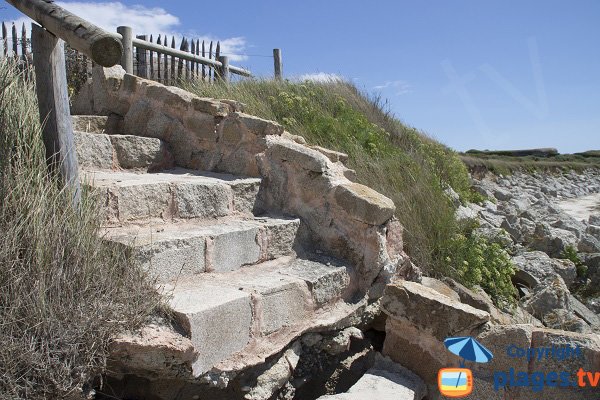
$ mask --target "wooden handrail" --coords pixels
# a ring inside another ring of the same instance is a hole
[[[105,67],[110,67],[119,63],[122,57],[123,49],[119,35],[110,33],[56,5],[52,0],[5,0],[41,25],[49,32],[65,41],[72,47],[91,58],[96,63]]]
[[[143,49],[157,52],[180,58],[184,60],[191,61],[214,67],[218,69],[222,68],[222,63],[219,61],[210,59],[183,51],[146,41],[133,37],[132,42],[133,46]],[[252,73],[245,69],[238,67],[229,65],[229,71],[238,75],[249,77],[252,77]],[[117,34],[118,37],[122,39],[121,35]]]

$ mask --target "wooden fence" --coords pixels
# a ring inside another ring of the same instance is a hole
[[[218,76],[218,71],[214,66],[202,64],[198,62],[187,60],[171,55],[138,47],[133,42],[133,73],[138,76],[171,85],[181,81],[199,79],[207,81],[215,81]],[[182,38],[177,46],[175,36],[160,35],[136,35],[137,39],[162,46],[168,47],[211,60],[219,60],[221,53],[221,46],[219,41],[215,42],[195,39]]]
[[[194,80],[215,81],[223,76],[221,60],[223,56],[220,42],[185,38],[178,40],[173,36],[160,35],[137,35],[133,41],[130,49],[133,69],[129,72],[141,77],[157,81],[167,85],[175,85],[184,81]],[[10,25],[3,21],[0,57],[13,57],[28,65],[32,63],[31,36],[24,23],[19,29],[14,23]],[[71,88],[77,91],[87,80],[91,75],[93,64],[92,60],[70,47],[67,42],[65,47],[68,81]],[[245,76],[251,76],[250,72],[238,67],[228,66],[230,72]],[[275,65],[276,75],[280,79],[281,73],[280,60]],[[178,50],[175,55],[169,50]]]

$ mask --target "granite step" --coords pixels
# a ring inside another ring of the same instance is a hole
[[[226,174],[211,173],[177,168],[156,173],[136,173],[132,171],[86,171],[81,175],[86,185],[95,189],[104,202],[107,222],[114,225],[127,222],[154,219],[170,220],[178,218],[182,219],[203,218],[216,218],[239,213],[252,214],[260,184],[260,178],[244,178]]]
[[[351,270],[338,261],[329,261],[282,257],[273,260],[225,274],[211,273],[203,274],[187,279],[182,279],[173,285],[165,285],[164,289],[171,297],[170,304],[179,322],[189,335],[198,355],[193,365],[194,376],[198,376],[228,361],[247,363],[251,361],[244,351],[259,358],[261,351],[274,352],[281,350],[276,346],[286,346],[289,337],[317,325],[319,311],[341,302],[351,294]]]
[[[158,171],[174,167],[174,160],[166,143],[159,139],[128,135],[113,135],[75,131],[74,136],[79,168],[86,170],[108,170],[131,169],[141,169],[147,171]]]
[[[138,226],[132,225],[105,229],[103,235],[108,241],[128,248],[141,265],[162,283],[175,281],[193,275],[209,272],[221,273],[233,271],[245,266],[292,254],[300,221],[294,218],[255,217],[251,218],[228,217],[215,220],[189,221],[174,223],[161,223]]]

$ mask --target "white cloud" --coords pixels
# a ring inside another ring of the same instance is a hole
[[[183,31],[179,18],[160,7],[147,7],[143,5],[126,5],[120,2],[73,2],[57,1],[58,5],[110,32],[116,32],[117,26],[131,26],[135,35],[153,35],[155,41],[159,34],[163,37],[167,34],[170,46],[172,36],[176,37],[177,47],[178,49],[183,36],[190,38],[214,42],[221,41],[221,53],[230,55],[231,61],[240,61],[248,58],[243,55],[246,47],[246,41],[245,37],[219,38],[209,34],[200,34],[189,30]],[[24,21],[28,31],[32,21],[25,16],[15,21],[20,33],[21,26]]]
[[[392,89],[396,95],[400,95],[412,92],[411,86],[405,81],[401,80],[397,80],[393,81],[387,81],[380,85],[374,86],[373,89],[377,90]]]
[[[331,82],[342,81],[343,79],[342,77],[336,74],[330,73],[318,72],[320,73],[312,73],[300,75],[298,78],[299,80],[304,81],[309,80],[307,81],[322,82]]]

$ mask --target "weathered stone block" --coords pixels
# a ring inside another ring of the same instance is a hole
[[[207,98],[202,98],[195,96],[192,99],[192,105],[194,110],[205,113],[215,116],[226,116],[229,111],[229,105],[213,99]]]
[[[91,133],[75,132],[74,136],[77,156],[78,161],[80,168],[89,169],[111,169],[116,166],[113,156],[113,147],[110,139],[108,135]]]
[[[233,194],[231,190],[227,185],[223,184],[191,183],[181,183],[177,185],[175,196],[175,202],[177,209],[177,214],[182,218],[195,218],[218,217],[227,215],[231,213],[233,206]]]
[[[112,135],[110,139],[114,148],[119,165],[123,168],[149,168],[155,166],[169,167],[172,162],[170,159],[170,154],[167,149],[165,144],[160,140],[155,138],[151,138],[129,135]]]
[[[342,298],[350,283],[350,274],[347,267],[328,264],[302,259],[296,259],[286,268],[282,270],[282,273],[302,279],[306,282],[315,302],[319,307],[329,302]]]
[[[381,305],[382,309],[390,318],[409,322],[419,329],[441,340],[451,336],[456,336],[462,334],[468,335],[473,329],[489,321],[490,317],[488,313],[456,301],[418,283],[406,281],[400,281],[386,286]]]
[[[229,226],[226,226],[222,233],[213,235],[211,238],[207,238],[206,255],[207,262],[206,267],[208,271],[221,272],[233,271],[244,265],[253,264],[260,260],[260,247],[257,242],[258,227],[252,227],[242,226],[237,229],[233,229]]]
[[[273,143],[268,151],[268,156],[281,161],[286,161],[294,165],[294,168],[300,169],[304,169],[309,171],[323,173],[327,168],[329,159],[315,150],[310,149],[304,146],[298,144],[291,141],[280,140]]]
[[[306,318],[310,309],[308,296],[309,294],[305,287],[305,283],[300,280],[282,275],[260,274],[259,275],[251,276],[240,285],[245,290],[252,290],[258,294],[255,312],[261,335],[268,335],[282,328],[291,326],[298,323]]]
[[[252,320],[251,297],[247,292],[221,286],[213,286],[206,284],[199,284],[195,287],[175,291],[170,304],[183,327],[191,334],[191,340],[198,355],[193,365],[194,376],[198,376],[211,369],[214,365],[230,356],[234,353],[243,349],[249,343]]]
[[[335,188],[334,197],[337,205],[346,211],[347,214],[351,217],[371,225],[380,225],[392,217],[395,210],[395,206],[392,200],[366,186],[356,183],[346,183],[348,184],[339,185]]]

